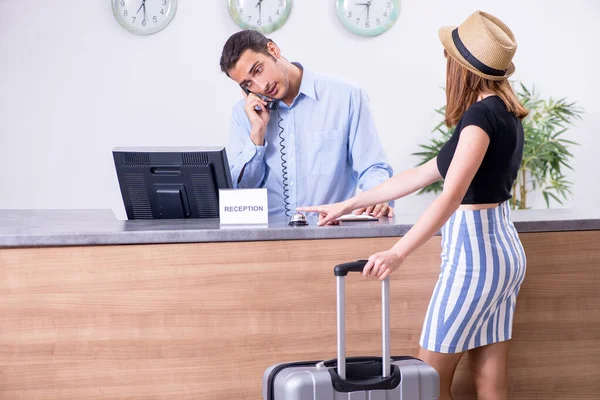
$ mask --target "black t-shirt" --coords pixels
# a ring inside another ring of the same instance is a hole
[[[507,111],[505,103],[497,96],[490,96],[471,105],[460,119],[453,134],[440,150],[437,159],[437,164],[440,174],[445,178],[456,149],[462,129],[471,125],[476,125],[485,131],[491,140],[483,160],[470,185],[461,204],[475,204],[500,203],[511,198],[511,188],[517,176],[523,155],[524,135],[522,123],[514,114]]]

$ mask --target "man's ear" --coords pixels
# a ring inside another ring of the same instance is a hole
[[[268,44],[267,42],[267,49],[270,54],[277,59],[281,58],[281,54],[280,50],[277,45],[273,42],[269,42]]]

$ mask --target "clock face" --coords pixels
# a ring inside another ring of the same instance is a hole
[[[399,0],[337,0],[337,11],[338,17],[347,29],[358,35],[365,36],[376,36],[388,31],[398,18],[399,4]]]
[[[258,31],[264,34],[270,33],[280,28],[286,21],[290,13],[292,5],[292,0],[229,0],[229,11],[231,16],[237,25],[244,29],[249,29]]]
[[[174,17],[177,6],[177,0],[112,0],[112,6],[115,17],[122,26],[134,34],[147,35],[155,33],[166,27]]]

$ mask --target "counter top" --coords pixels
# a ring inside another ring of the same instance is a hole
[[[398,213],[393,219],[384,218],[379,221],[365,222],[344,222],[337,226],[317,227],[316,216],[308,216],[309,226],[297,227],[288,226],[286,221],[271,221],[268,226],[220,227],[218,219],[158,220],[147,220],[125,221],[116,219],[111,210],[0,210],[0,248],[23,247],[142,244],[161,243],[222,242],[286,240],[351,238],[372,237],[394,237],[404,235],[418,219],[419,215]],[[567,209],[552,209],[550,210],[534,210],[512,211],[512,218],[519,233],[534,232],[600,230],[600,213],[594,215]]]

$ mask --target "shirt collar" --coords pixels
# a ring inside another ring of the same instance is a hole
[[[313,99],[317,100],[314,82],[314,74],[304,68],[300,63],[296,62],[291,63],[303,70],[303,73],[301,83],[299,90],[299,94],[301,93]]]

